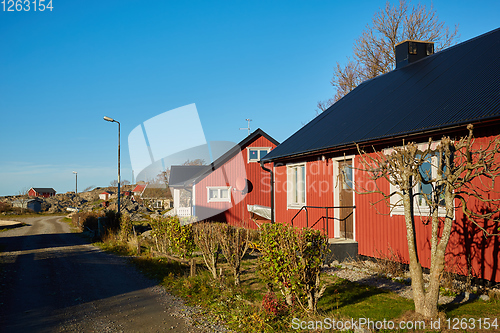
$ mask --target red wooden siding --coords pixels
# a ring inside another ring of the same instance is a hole
[[[380,195],[372,194],[355,194],[355,239],[358,243],[358,251],[360,255],[382,258],[398,258],[404,262],[409,262],[404,215],[389,215],[389,208],[382,202],[371,205],[380,199]],[[462,275],[472,274],[473,276],[493,281],[500,282],[500,237],[494,237],[484,238],[479,228],[466,219],[460,208],[456,208],[452,236],[447,248],[446,269]],[[323,206],[335,206],[333,191],[335,184],[333,173],[333,163],[330,158],[325,161],[319,160],[308,160],[306,166],[306,205]],[[286,166],[276,163],[274,168],[275,178],[275,203],[276,221],[290,223],[293,216],[297,213],[299,209],[287,209],[287,183]],[[424,267],[430,268],[430,246],[431,224],[416,222],[416,233],[420,259]],[[484,136],[475,140],[475,147],[486,147],[494,137],[483,131]],[[491,233],[498,233],[499,222],[485,221],[480,225]],[[324,217],[325,211],[311,210],[309,214],[309,221],[315,221]],[[495,186],[496,193],[484,194],[486,198],[500,197],[500,182],[496,181]],[[305,212],[295,220],[294,225],[300,227],[305,227]],[[479,210],[485,208],[483,204],[470,198],[469,205]],[[356,182],[368,181],[361,172],[355,172],[354,178]],[[389,187],[388,183],[380,183],[379,187],[389,193]],[[333,219],[329,228],[329,237],[339,237],[333,233]],[[474,185],[481,187],[481,181],[476,179]],[[354,160],[355,168],[359,163],[359,156]],[[319,223],[314,228],[321,229],[323,224]]]
[[[333,164],[331,160],[322,161],[322,159],[307,162],[306,167],[306,205],[311,206],[332,207],[335,205],[333,195]],[[287,182],[287,169],[286,165],[280,165],[276,164],[274,168],[275,186],[275,217],[276,222],[285,222],[290,223],[292,219],[299,211],[299,209],[289,209],[287,206],[287,191],[289,184]],[[326,222],[326,210],[320,209],[308,209],[308,215],[309,227],[316,229],[324,229],[323,223]],[[301,227],[306,227],[307,221],[304,209],[294,220],[294,226]],[[334,237],[333,220],[329,218],[329,226],[328,228],[330,237]],[[335,216],[333,210],[329,210],[329,217]]]
[[[204,215],[212,210],[223,211],[222,213],[212,217],[210,220],[226,222],[232,225],[245,226],[255,229],[257,226],[251,219],[250,214],[247,209],[247,205],[261,205],[270,207],[270,175],[260,167],[260,163],[253,162],[247,163],[248,154],[247,147],[268,147],[275,148],[275,145],[261,135],[244,147],[242,147],[241,154],[237,154],[222,166],[196,184],[195,202],[196,210],[195,214]],[[231,202],[208,202],[207,197],[207,187],[216,187],[219,186],[231,186]],[[249,193],[243,194],[235,188],[236,180],[240,177],[244,177],[246,171],[246,178],[251,183]],[[270,168],[270,164],[265,166]]]

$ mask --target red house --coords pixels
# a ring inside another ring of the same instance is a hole
[[[144,191],[147,186],[147,184],[138,184],[132,191],[133,195],[136,196],[140,197]]]
[[[53,196],[57,193],[56,192],[53,188],[33,188],[33,187],[28,191],[28,195],[31,197],[43,197],[45,198]]]
[[[467,136],[467,124],[474,124],[475,147],[485,146],[500,133],[500,28],[434,54],[432,43],[406,41],[396,47],[396,67],[393,71],[363,83],[314,119],[263,158],[265,163],[273,162],[275,206],[276,221],[326,230],[333,240],[346,239],[357,246],[359,255],[383,258],[395,253],[404,261],[409,261],[403,210],[395,208],[392,213],[384,203],[372,204],[381,199],[379,194],[357,194],[351,190],[353,183],[362,183],[369,180],[363,172],[356,172],[361,162],[355,144],[374,148],[378,151],[399,146],[408,141],[425,144],[430,137],[437,141],[444,135],[456,138]],[[468,221],[460,209],[455,209],[452,235],[447,248],[447,270],[493,281],[500,282],[500,239],[496,237],[485,238],[477,226]],[[417,242],[420,249],[419,257],[425,267],[430,267],[430,224],[417,223]],[[482,227],[492,233],[498,230],[499,222],[484,221]],[[420,200],[415,215],[428,216],[429,208]],[[391,193],[390,183],[381,183],[385,193]],[[434,167],[429,162],[428,168],[431,173]],[[500,184],[496,182],[496,189],[500,194]]]
[[[109,199],[112,194],[113,193],[107,192],[109,191],[105,191],[99,194],[99,198],[100,200],[104,200],[105,201]]]
[[[279,144],[279,143],[259,128],[242,141],[208,166],[172,166],[169,181],[169,187],[174,190],[174,208],[172,213],[181,216],[195,216],[197,220],[208,220],[224,222],[234,225],[245,225],[255,229],[259,223],[255,220],[263,220],[267,215],[265,211],[270,211],[270,174],[260,167],[260,160]],[[182,195],[181,190],[188,193],[188,197]]]

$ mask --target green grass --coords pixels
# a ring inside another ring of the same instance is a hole
[[[413,301],[403,298],[392,292],[385,291],[374,287],[359,284],[342,279],[337,279],[337,281],[330,283],[323,296],[318,303],[318,310],[324,313],[340,318],[370,318],[374,320],[392,319],[397,318],[407,311],[414,310]]]
[[[110,241],[106,242],[99,242],[93,243],[94,246],[98,246],[99,247],[103,250],[120,256],[129,256],[136,255],[135,251],[132,250],[127,244],[117,241]]]
[[[499,318],[500,321],[500,300],[491,300],[486,302],[479,299],[461,304],[449,304],[441,306],[441,310],[445,312],[449,318],[456,318],[454,317],[463,318],[465,317],[470,318]]]
[[[202,306],[209,317],[215,321],[222,321],[231,329],[238,332],[297,332],[291,328],[292,319],[321,321],[326,318],[347,320],[351,318],[369,318],[374,321],[393,320],[411,320],[414,307],[413,301],[400,297],[394,293],[352,282],[329,275],[322,276],[328,287],[319,302],[317,314],[307,314],[298,305],[286,314],[276,317],[264,313],[261,307],[262,299],[267,290],[267,286],[259,272],[256,258],[248,255],[242,263],[241,286],[236,288],[227,264],[221,263],[219,267],[223,268],[225,277],[223,281],[215,281],[204,266],[202,257],[194,257],[197,264],[197,275],[189,278],[189,266],[185,264],[165,258],[152,258],[147,255],[131,258],[131,263],[139,270],[162,285],[171,293],[181,297],[189,304]],[[481,318],[497,318],[500,311],[500,299],[487,302],[477,300],[469,303],[442,306],[440,310],[449,318],[462,318],[466,317]],[[116,241],[95,243],[105,250],[121,255],[129,255],[133,254],[128,246]],[[277,297],[281,298],[280,293],[276,292]]]
[[[18,214],[11,214],[1,215],[0,218],[2,220],[8,220],[22,218],[36,217],[43,216],[59,216],[66,215],[63,213],[48,213],[44,212],[42,213],[28,212],[24,212],[26,213]]]

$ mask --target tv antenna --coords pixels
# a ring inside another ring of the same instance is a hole
[[[250,135],[250,121],[253,121],[250,119],[245,119],[248,123],[247,128],[238,128],[241,130],[248,130],[248,135]]]

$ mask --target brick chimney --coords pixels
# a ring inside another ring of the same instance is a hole
[[[396,62],[396,69],[401,68],[405,66],[428,56],[434,53],[434,43],[432,42],[417,41],[405,40],[395,46]]]

